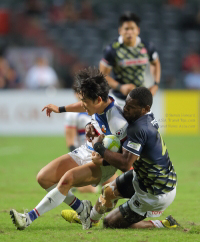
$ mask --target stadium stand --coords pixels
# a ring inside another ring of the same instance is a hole
[[[134,3],[126,0],[122,1],[118,0],[114,1],[102,1],[98,0],[90,2],[95,18],[94,20],[81,19],[81,15],[79,16],[81,5],[81,1],[74,1],[77,12],[76,18],[68,19],[64,17],[59,21],[53,21],[50,14],[56,1],[51,1],[43,0],[41,6],[39,15],[33,17],[37,19],[37,26],[45,35],[45,42],[48,46],[48,42],[53,41],[53,48],[59,49],[66,55],[61,62],[61,70],[68,65],[68,71],[74,63],[81,63],[82,66],[92,65],[97,67],[102,54],[103,47],[118,36],[117,30],[118,26],[118,16],[123,12],[128,10],[136,13],[142,18],[141,29],[141,37],[148,40],[152,41],[155,45],[159,52],[162,66],[161,88],[184,88],[184,83],[182,82],[183,74],[181,71],[182,60],[189,52],[192,46],[200,47],[200,29],[189,29],[185,27],[186,20],[188,16],[195,16],[198,12],[198,1],[187,1],[180,7],[175,6],[165,1],[151,0],[153,1],[134,1]],[[13,0],[2,0],[0,4],[0,9],[11,9],[17,14],[26,13],[26,8],[25,1],[21,0],[17,2]],[[0,47],[7,41],[7,36],[0,37]],[[31,35],[28,43],[39,44]],[[173,78],[176,80],[172,86],[167,80]],[[60,10],[66,1],[59,1],[61,5]],[[28,36],[25,37],[27,42]],[[68,60],[65,64],[66,59]],[[14,24],[12,20],[12,25]],[[65,87],[67,86],[63,83]]]

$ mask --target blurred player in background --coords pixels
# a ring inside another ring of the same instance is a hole
[[[103,57],[100,63],[100,71],[107,76],[106,77],[109,84],[112,89],[112,93],[115,99],[120,106],[124,107],[126,97],[131,90],[137,87],[143,86],[144,82],[144,76],[146,67],[149,61],[150,63],[150,69],[152,72],[154,80],[154,85],[150,87],[150,91],[154,96],[158,88],[160,82],[160,78],[161,70],[158,54],[155,48],[152,43],[148,43],[144,41],[139,37],[140,31],[140,18],[133,13],[126,13],[121,15],[119,21],[119,33],[120,37],[105,48]],[[113,77],[110,76],[111,72],[113,73]]]

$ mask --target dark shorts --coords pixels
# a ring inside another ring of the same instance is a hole
[[[123,197],[124,198],[131,198],[135,193],[135,191],[132,184],[133,176],[133,170],[129,170],[131,171],[128,171],[124,173],[118,177],[116,178],[116,182],[117,188],[120,193]]]
[[[136,193],[132,184],[133,176],[133,170],[131,170],[124,173],[118,177],[117,178],[116,180],[117,188],[120,193],[124,198],[129,198],[129,199]],[[131,224],[136,223],[145,219],[147,217],[138,214],[130,209],[128,202],[125,203],[119,206],[119,209],[124,219]]]

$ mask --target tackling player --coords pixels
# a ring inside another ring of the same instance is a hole
[[[91,203],[85,200],[81,201],[73,195],[73,193],[69,190],[73,187],[78,187],[95,184],[95,185],[102,184],[115,174],[117,168],[110,166],[98,166],[93,163],[91,159],[91,155],[94,149],[93,148],[91,140],[88,140],[86,144],[76,149],[68,154],[66,154],[54,160],[44,167],[37,175],[37,179],[42,188],[46,189],[48,193],[35,208],[28,213],[22,214],[13,209],[10,212],[13,222],[18,229],[22,230],[29,226],[33,221],[46,212],[49,211],[64,202],[79,214],[84,229],[88,229],[90,226],[90,217]],[[122,110],[116,104],[113,98],[108,96],[109,90],[109,86],[103,74],[97,69],[92,69],[90,68],[79,72],[76,76],[76,79],[74,87],[75,91],[78,95],[81,101],[77,103],[66,106],[60,107],[50,104],[44,107],[42,111],[46,110],[46,115],[50,117],[51,112],[59,113],[62,112],[81,112],[85,111],[90,115],[92,115],[91,124],[94,126],[96,135],[105,134],[105,135],[114,134],[123,142],[126,138],[126,131],[128,124],[122,114]]]
[[[107,75],[106,79],[112,89],[112,93],[115,99],[120,106],[124,106],[126,97],[130,91],[136,87],[142,86],[144,82],[144,75],[147,64],[150,62],[150,64],[154,80],[154,85],[150,87],[150,92],[154,95],[158,89],[158,86],[160,82],[160,77],[161,69],[158,54],[155,48],[152,43],[148,43],[144,41],[139,37],[140,31],[140,18],[133,13],[128,12],[120,16],[119,23],[119,33],[120,37],[112,43],[106,47],[104,51],[104,55],[100,63],[100,70],[103,74]],[[111,72],[113,73],[113,77],[110,76]]]

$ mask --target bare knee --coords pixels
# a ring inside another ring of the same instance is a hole
[[[67,171],[69,172],[66,172],[64,176],[62,177],[57,186],[58,190],[64,194],[64,193],[68,193],[69,189],[73,187],[74,183],[74,179],[73,175],[71,171]]]
[[[47,181],[45,173],[43,169],[41,169],[37,175],[36,179],[37,181],[40,185],[42,187],[45,189],[48,188],[48,184],[47,186],[48,181]],[[49,184],[50,186],[54,184]]]

